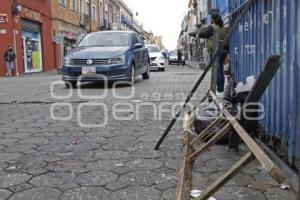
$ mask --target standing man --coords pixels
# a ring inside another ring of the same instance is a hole
[[[179,65],[179,63],[182,64],[182,51],[181,53],[180,49],[177,50],[177,54],[178,60],[177,65]]]
[[[218,10],[212,10],[211,16],[212,24],[200,30],[198,34],[198,37],[203,38],[207,38],[207,48],[210,55],[212,56],[216,53],[219,48],[221,48],[221,50],[218,56],[218,62],[217,62],[215,67],[212,68],[218,68],[215,70],[213,69],[212,78],[213,76],[212,83],[212,87],[211,89],[215,91],[215,87],[216,87],[217,91],[217,96],[221,96],[221,98],[224,94],[224,83],[225,79],[224,74],[224,62],[226,58],[227,52],[228,41],[225,41],[227,32],[225,28],[224,27],[223,22]],[[215,78],[214,72],[216,72],[216,76]],[[215,86],[215,82],[217,83],[216,86]]]
[[[14,51],[11,46],[8,46],[8,50],[5,52],[4,56],[6,64],[7,71],[6,76],[10,76],[11,78],[12,74],[14,67],[14,61],[16,56]]]

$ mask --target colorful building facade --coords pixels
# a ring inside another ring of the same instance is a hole
[[[2,0],[0,10],[0,36],[0,52],[1,56],[0,61],[0,76],[4,76],[6,72],[5,63],[3,56],[8,46],[12,46],[16,53],[16,59],[14,63],[14,75],[54,70],[56,65],[56,61],[54,55],[55,44],[53,43],[51,30],[52,26],[51,19],[51,13],[50,0],[31,1],[23,0],[19,0],[18,2],[10,0]]]

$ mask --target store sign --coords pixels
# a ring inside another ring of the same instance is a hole
[[[0,34],[6,34],[7,32],[7,30],[5,29],[0,29]]]
[[[7,14],[0,14],[0,23],[7,23],[8,22],[8,18]]]
[[[39,22],[41,22],[41,13],[31,10],[27,8],[24,8],[23,11],[24,17],[25,17],[32,20]]]
[[[62,32],[63,39],[64,38],[66,38],[72,40],[77,40],[78,36],[76,34],[69,32]]]

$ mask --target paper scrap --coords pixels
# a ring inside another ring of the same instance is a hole
[[[192,190],[190,194],[191,197],[196,198],[200,196],[202,192],[201,190]],[[213,197],[211,197],[207,200],[217,200]]]

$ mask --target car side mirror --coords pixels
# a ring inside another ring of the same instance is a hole
[[[141,43],[135,43],[134,46],[135,49],[142,48],[143,46],[143,44]]]

